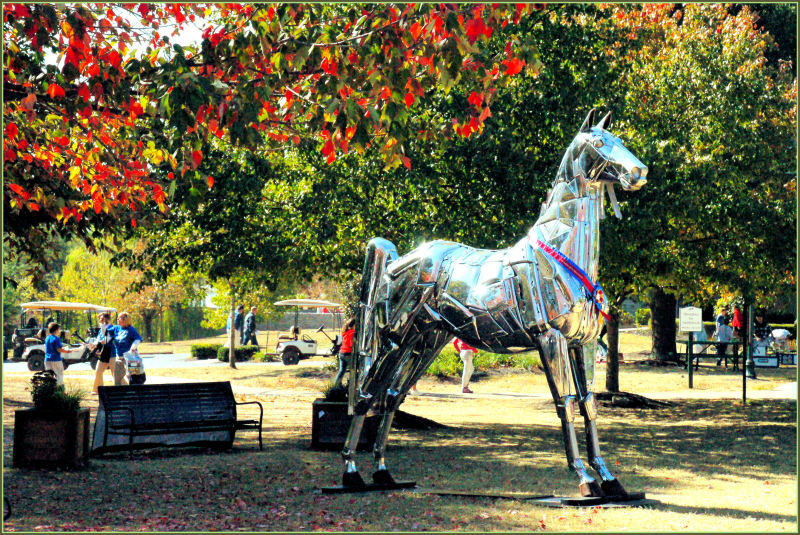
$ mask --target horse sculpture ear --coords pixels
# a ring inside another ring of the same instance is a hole
[[[596,109],[592,108],[589,112],[579,131],[582,132],[589,131],[594,120]]]
[[[598,128],[602,129],[607,130],[610,125],[611,121],[611,116],[612,112],[610,110],[597,125]]]

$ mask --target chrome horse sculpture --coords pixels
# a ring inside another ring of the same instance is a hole
[[[567,150],[538,219],[527,235],[507,250],[483,250],[447,241],[427,242],[402,257],[389,241],[375,237],[368,245],[361,288],[355,339],[356,356],[350,370],[350,412],[353,416],[342,454],[345,464],[342,488],[361,489],[367,486],[357,470],[354,456],[365,417],[375,404],[383,415],[374,448],[377,470],[373,475],[374,485],[390,486],[396,483],[387,469],[383,452],[396,409],[442,348],[454,337],[491,352],[504,353],[538,349],[561,423],[569,468],[577,474],[582,496],[632,499],[608,469],[600,453],[596,424],[596,402],[592,392],[596,340],[605,314],[602,288],[596,283],[599,257],[599,224],[604,215],[604,187],[607,191],[616,215],[620,217],[613,186],[617,184],[626,190],[637,190],[646,183],[647,168],[609,131],[610,112],[595,127],[592,109]],[[599,477],[599,485],[580,458],[574,424],[576,400],[584,420],[589,463]]]

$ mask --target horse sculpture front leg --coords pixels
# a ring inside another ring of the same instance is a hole
[[[576,397],[572,392],[574,366],[572,364],[566,340],[560,332],[552,329],[538,339],[542,362],[561,424],[567,459],[569,467],[578,476],[580,492],[585,497],[601,497],[605,495],[597,481],[589,474],[585,465],[580,457],[574,423]]]
[[[629,494],[610,471],[600,453],[599,437],[596,424],[597,408],[596,399],[591,390],[591,383],[587,381],[584,364],[588,358],[594,358],[594,344],[571,350],[571,358],[576,386],[579,396],[580,412],[584,419],[587,452],[590,465],[600,477],[600,486],[604,494],[618,501],[641,499],[644,495],[636,494]]]

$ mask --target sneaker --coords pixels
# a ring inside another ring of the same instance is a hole
[[[470,394],[474,392],[468,388],[470,387],[465,387],[462,389],[462,393],[465,393]]]

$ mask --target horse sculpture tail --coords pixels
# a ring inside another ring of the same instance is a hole
[[[350,374],[348,384],[348,414],[353,415],[357,396],[357,385],[360,379],[367,371],[377,351],[376,328],[374,314],[374,308],[378,291],[381,285],[386,266],[389,262],[398,258],[397,248],[390,241],[380,238],[374,238],[368,242],[359,295],[359,308],[356,318],[354,341],[354,353],[350,366]]]

